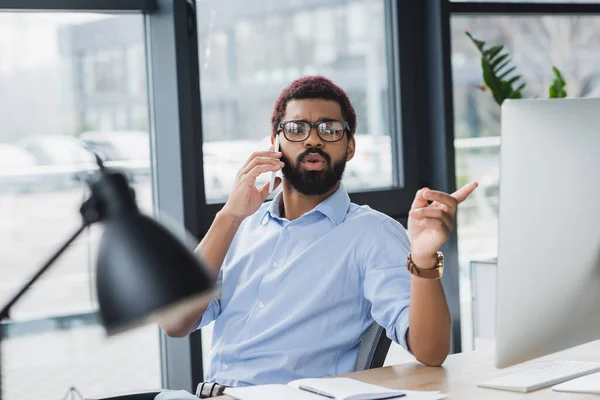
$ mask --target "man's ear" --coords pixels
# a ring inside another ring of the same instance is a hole
[[[348,142],[348,147],[346,161],[349,161],[354,157],[355,153],[355,147],[356,145],[354,135]]]
[[[272,133],[271,135],[271,139],[270,137],[271,141],[271,144],[274,145],[275,143],[275,137]]]

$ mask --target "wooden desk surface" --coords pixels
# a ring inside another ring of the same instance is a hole
[[[427,367],[419,363],[413,362],[343,375],[354,379],[394,389],[419,390],[437,390],[448,395],[447,399],[525,399],[529,400],[546,399],[600,399],[598,395],[568,393],[552,391],[551,387],[528,393],[520,393],[476,387],[478,383],[516,371],[530,368],[541,362],[552,360],[600,361],[600,340],[590,343],[501,370],[494,367],[494,354],[490,351],[479,351],[455,354],[448,357],[442,367],[438,368]],[[227,396],[220,396],[218,400],[228,400],[233,398]]]

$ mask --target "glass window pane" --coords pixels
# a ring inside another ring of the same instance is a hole
[[[566,82],[566,91],[569,97],[598,97],[600,93],[600,67],[596,60],[595,51],[600,42],[600,18],[596,16],[512,16],[454,16],[451,21],[452,37],[452,65],[454,92],[456,175],[457,187],[471,180],[479,180],[480,186],[466,202],[458,217],[461,302],[463,333],[463,349],[470,349],[473,344],[473,338],[471,306],[470,263],[480,261],[477,265],[490,265],[486,261],[497,257],[497,247],[499,175],[500,107],[494,101],[490,92],[482,90],[483,81],[479,54],[475,46],[465,35],[465,31],[471,32],[474,37],[493,45],[504,45],[512,57],[512,61],[526,86],[522,97],[548,98],[548,89],[553,79],[552,66],[556,66],[561,70]],[[494,332],[488,327],[478,326],[478,332]],[[477,335],[475,344],[488,342]],[[488,304],[489,313],[494,313],[494,304]]]
[[[295,79],[305,75],[325,75],[346,90],[354,104],[358,117],[356,157],[347,164],[344,183],[351,192],[392,186],[392,155],[388,93],[388,57],[386,53],[387,42],[383,0],[364,0],[348,2],[281,1],[274,8],[258,0],[238,0],[226,2],[207,0],[198,3],[199,51],[202,100],[204,151],[204,170],[207,201],[212,203],[226,200],[238,169],[252,151],[266,149],[270,146],[270,119],[275,100],[282,89]],[[258,179],[258,186],[266,182],[270,176],[266,174]]]
[[[144,28],[142,15],[122,15],[67,13],[0,13],[0,172],[0,301],[3,305],[20,287],[63,243],[80,225],[79,207],[88,194],[82,178],[96,168],[94,158],[83,146],[88,145],[102,154],[109,166],[122,169],[131,180],[141,209],[148,214],[153,213],[150,169]],[[97,304],[95,294],[95,257],[102,231],[100,226],[93,226],[83,233],[54,265],[13,308],[10,321],[4,324],[5,336],[2,341],[2,398],[9,400],[45,398],[63,398],[69,386],[75,386],[88,398],[118,392],[154,388],[161,386],[159,335],[157,325],[148,326],[108,339],[96,321]]]

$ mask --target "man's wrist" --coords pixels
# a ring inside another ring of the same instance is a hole
[[[233,215],[223,210],[221,210],[217,212],[216,217],[215,219],[223,223],[229,224],[229,225],[237,227],[243,222],[244,218],[241,218]]]
[[[437,253],[430,255],[420,255],[411,253],[411,258],[414,264],[420,269],[433,269],[437,267],[438,260]]]

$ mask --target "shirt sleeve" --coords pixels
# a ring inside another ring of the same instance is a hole
[[[222,264],[215,284],[216,290],[215,294],[213,298],[205,311],[197,328],[195,329],[200,329],[205,327],[221,315],[222,307],[221,295],[223,286],[223,271],[226,270],[237,245],[238,240],[238,236],[243,230],[249,219],[245,219],[240,226],[231,243]]]
[[[218,276],[215,287],[216,287],[216,292],[204,313],[198,326],[195,330],[205,327],[217,318],[221,312],[221,303],[220,298],[222,279],[222,275],[223,273],[221,268]]]
[[[389,338],[410,352],[406,339],[406,335],[409,327],[410,286],[411,278],[410,274],[406,267],[406,260],[411,247],[407,232],[400,223],[390,218],[379,225],[372,236],[371,242],[365,262],[364,296],[371,304],[371,316],[380,326],[384,327]]]

